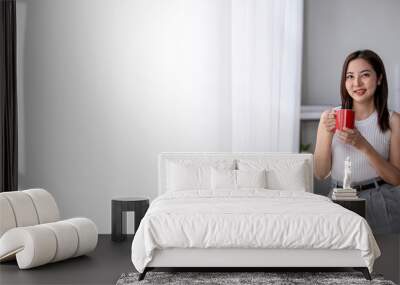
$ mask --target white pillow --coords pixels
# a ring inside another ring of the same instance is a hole
[[[266,171],[267,189],[279,190],[304,191],[311,188],[310,183],[308,178],[310,170],[304,160],[282,159],[242,159],[238,161],[238,166],[239,170],[260,170],[265,169]]]
[[[222,189],[231,189],[235,190],[236,188],[236,170],[226,169],[220,169],[212,168],[211,171],[211,187],[213,190]]]
[[[168,172],[167,191],[178,191],[198,189],[211,189],[211,166],[205,166],[183,165],[170,162],[168,166]]]
[[[305,162],[291,166],[293,167],[272,169],[267,172],[268,188],[272,189],[281,190],[302,191],[306,191],[307,187],[307,179],[305,173],[306,173],[305,168]]]
[[[261,169],[263,170],[238,170],[236,171],[237,177],[237,187],[238,189],[243,188],[267,188],[267,178],[266,173],[267,173],[265,169]]]

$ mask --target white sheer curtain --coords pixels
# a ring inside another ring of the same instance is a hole
[[[297,152],[299,147],[299,140],[302,50],[303,26],[303,0],[232,0],[232,35],[232,63],[232,151],[280,151]]]

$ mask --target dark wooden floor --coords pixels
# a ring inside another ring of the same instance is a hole
[[[128,239],[122,242],[112,242],[110,235],[99,235],[99,240],[96,250],[86,256],[83,256],[26,270],[19,270],[16,262],[0,263],[0,285],[17,284],[110,284],[115,284],[122,273],[135,271],[130,258],[132,237],[128,237]]]
[[[96,250],[88,255],[46,265],[32,269],[26,270],[20,270],[15,262],[0,263],[0,285],[17,284],[30,284],[34,285],[39,284],[115,284],[122,273],[135,271],[130,258],[131,250],[131,245],[133,236],[129,236],[124,242],[111,242],[111,235],[99,235],[99,241]],[[399,252],[400,238],[397,236],[381,238],[377,240],[382,252],[382,257],[377,260],[374,272],[384,275],[386,279],[393,280],[397,285],[399,281],[400,268],[399,263],[400,250]],[[304,271],[347,271],[352,269],[336,268],[327,269],[309,268]],[[302,269],[292,269],[287,271],[302,271]],[[281,271],[275,268],[270,271]]]

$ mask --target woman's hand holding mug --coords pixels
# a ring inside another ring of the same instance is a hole
[[[337,131],[338,136],[340,140],[344,143],[349,144],[356,148],[360,150],[365,149],[365,147],[369,144],[368,142],[360,133],[356,128],[352,129],[347,129],[349,128],[344,127],[342,131]]]
[[[333,134],[336,132],[340,140],[344,143],[349,144],[361,151],[367,149],[369,144],[366,140],[355,127],[354,119],[354,111],[346,109],[341,109],[337,110],[331,109],[323,112],[321,116],[320,124],[323,129],[333,137]]]
[[[366,140],[355,127],[355,114],[353,110],[349,109],[340,109],[335,111],[336,125],[335,129],[339,138],[343,142],[341,143],[349,144],[356,148],[360,150],[364,148],[369,144]]]
[[[336,127],[336,118],[335,111],[332,109],[331,109],[323,112],[321,116],[321,124],[322,126],[325,130],[333,135],[335,131]]]

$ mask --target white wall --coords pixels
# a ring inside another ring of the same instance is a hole
[[[395,108],[400,111],[400,28],[400,0],[387,0],[383,1],[375,0],[337,0],[333,1],[305,0],[304,46],[303,87],[302,104],[320,105],[329,104],[336,105],[340,104],[340,93],[339,89],[341,69],[346,56],[353,51],[360,49],[371,49],[378,53],[384,62],[388,76],[390,107]]]
[[[42,187],[54,194],[64,217],[85,216],[94,220],[101,233],[110,233],[111,199],[115,196],[147,196],[155,198],[157,190],[157,153],[164,151],[231,151],[231,133],[230,68],[229,64],[230,34],[229,1],[127,0],[112,1],[104,0],[17,0],[18,42],[18,82],[20,154],[19,163],[20,188]]]

